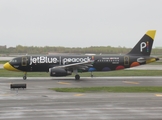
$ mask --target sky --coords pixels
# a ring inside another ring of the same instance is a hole
[[[162,46],[162,0],[0,0],[0,45],[7,45],[7,47],[14,47],[18,45],[27,46],[52,46],[75,47],[105,46],[119,47],[117,46],[132,48],[147,31],[148,30],[153,29],[157,30],[155,40],[153,47]]]

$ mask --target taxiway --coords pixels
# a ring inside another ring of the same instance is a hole
[[[145,120],[160,120],[162,117],[162,103],[161,105],[162,97],[162,93],[68,93],[56,92],[48,89],[48,88],[61,87],[78,87],[101,86],[162,86],[162,77],[135,77],[120,77],[88,78],[84,78],[79,81],[75,81],[74,78],[58,78],[60,79],[52,78],[34,78],[30,77],[25,81],[20,78],[13,77],[7,78],[1,77],[0,80],[0,119],[7,120],[11,119],[14,120],[29,120],[27,119],[38,120],[36,119],[42,120],[46,119],[51,120],[56,119],[69,120],[86,120],[84,119],[95,120],[138,120],[136,119]],[[27,83],[27,89],[13,90],[10,89],[10,83]]]
[[[44,88],[51,87],[55,88],[56,87],[87,87],[104,86],[162,86],[162,76],[128,76],[130,77],[124,76],[120,76],[122,77],[92,77],[94,78],[88,77],[80,77],[82,78],[78,81],[74,80],[74,77],[28,77],[28,79],[27,80],[23,80],[22,77],[0,77],[0,84],[20,83],[25,83],[32,87],[37,86],[41,86]],[[42,86],[43,84],[44,86],[44,87]]]

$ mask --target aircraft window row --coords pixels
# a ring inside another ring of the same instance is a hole
[[[98,62],[119,62],[119,59],[115,60],[98,60]]]

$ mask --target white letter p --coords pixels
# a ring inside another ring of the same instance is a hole
[[[143,50],[146,46],[146,43],[144,42],[143,41],[140,45],[140,52],[143,52]]]

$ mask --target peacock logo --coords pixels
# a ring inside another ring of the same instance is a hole
[[[149,42],[148,41],[146,42],[141,42],[140,47],[140,52],[143,52],[143,48],[144,50],[146,47],[146,51],[149,52]]]

